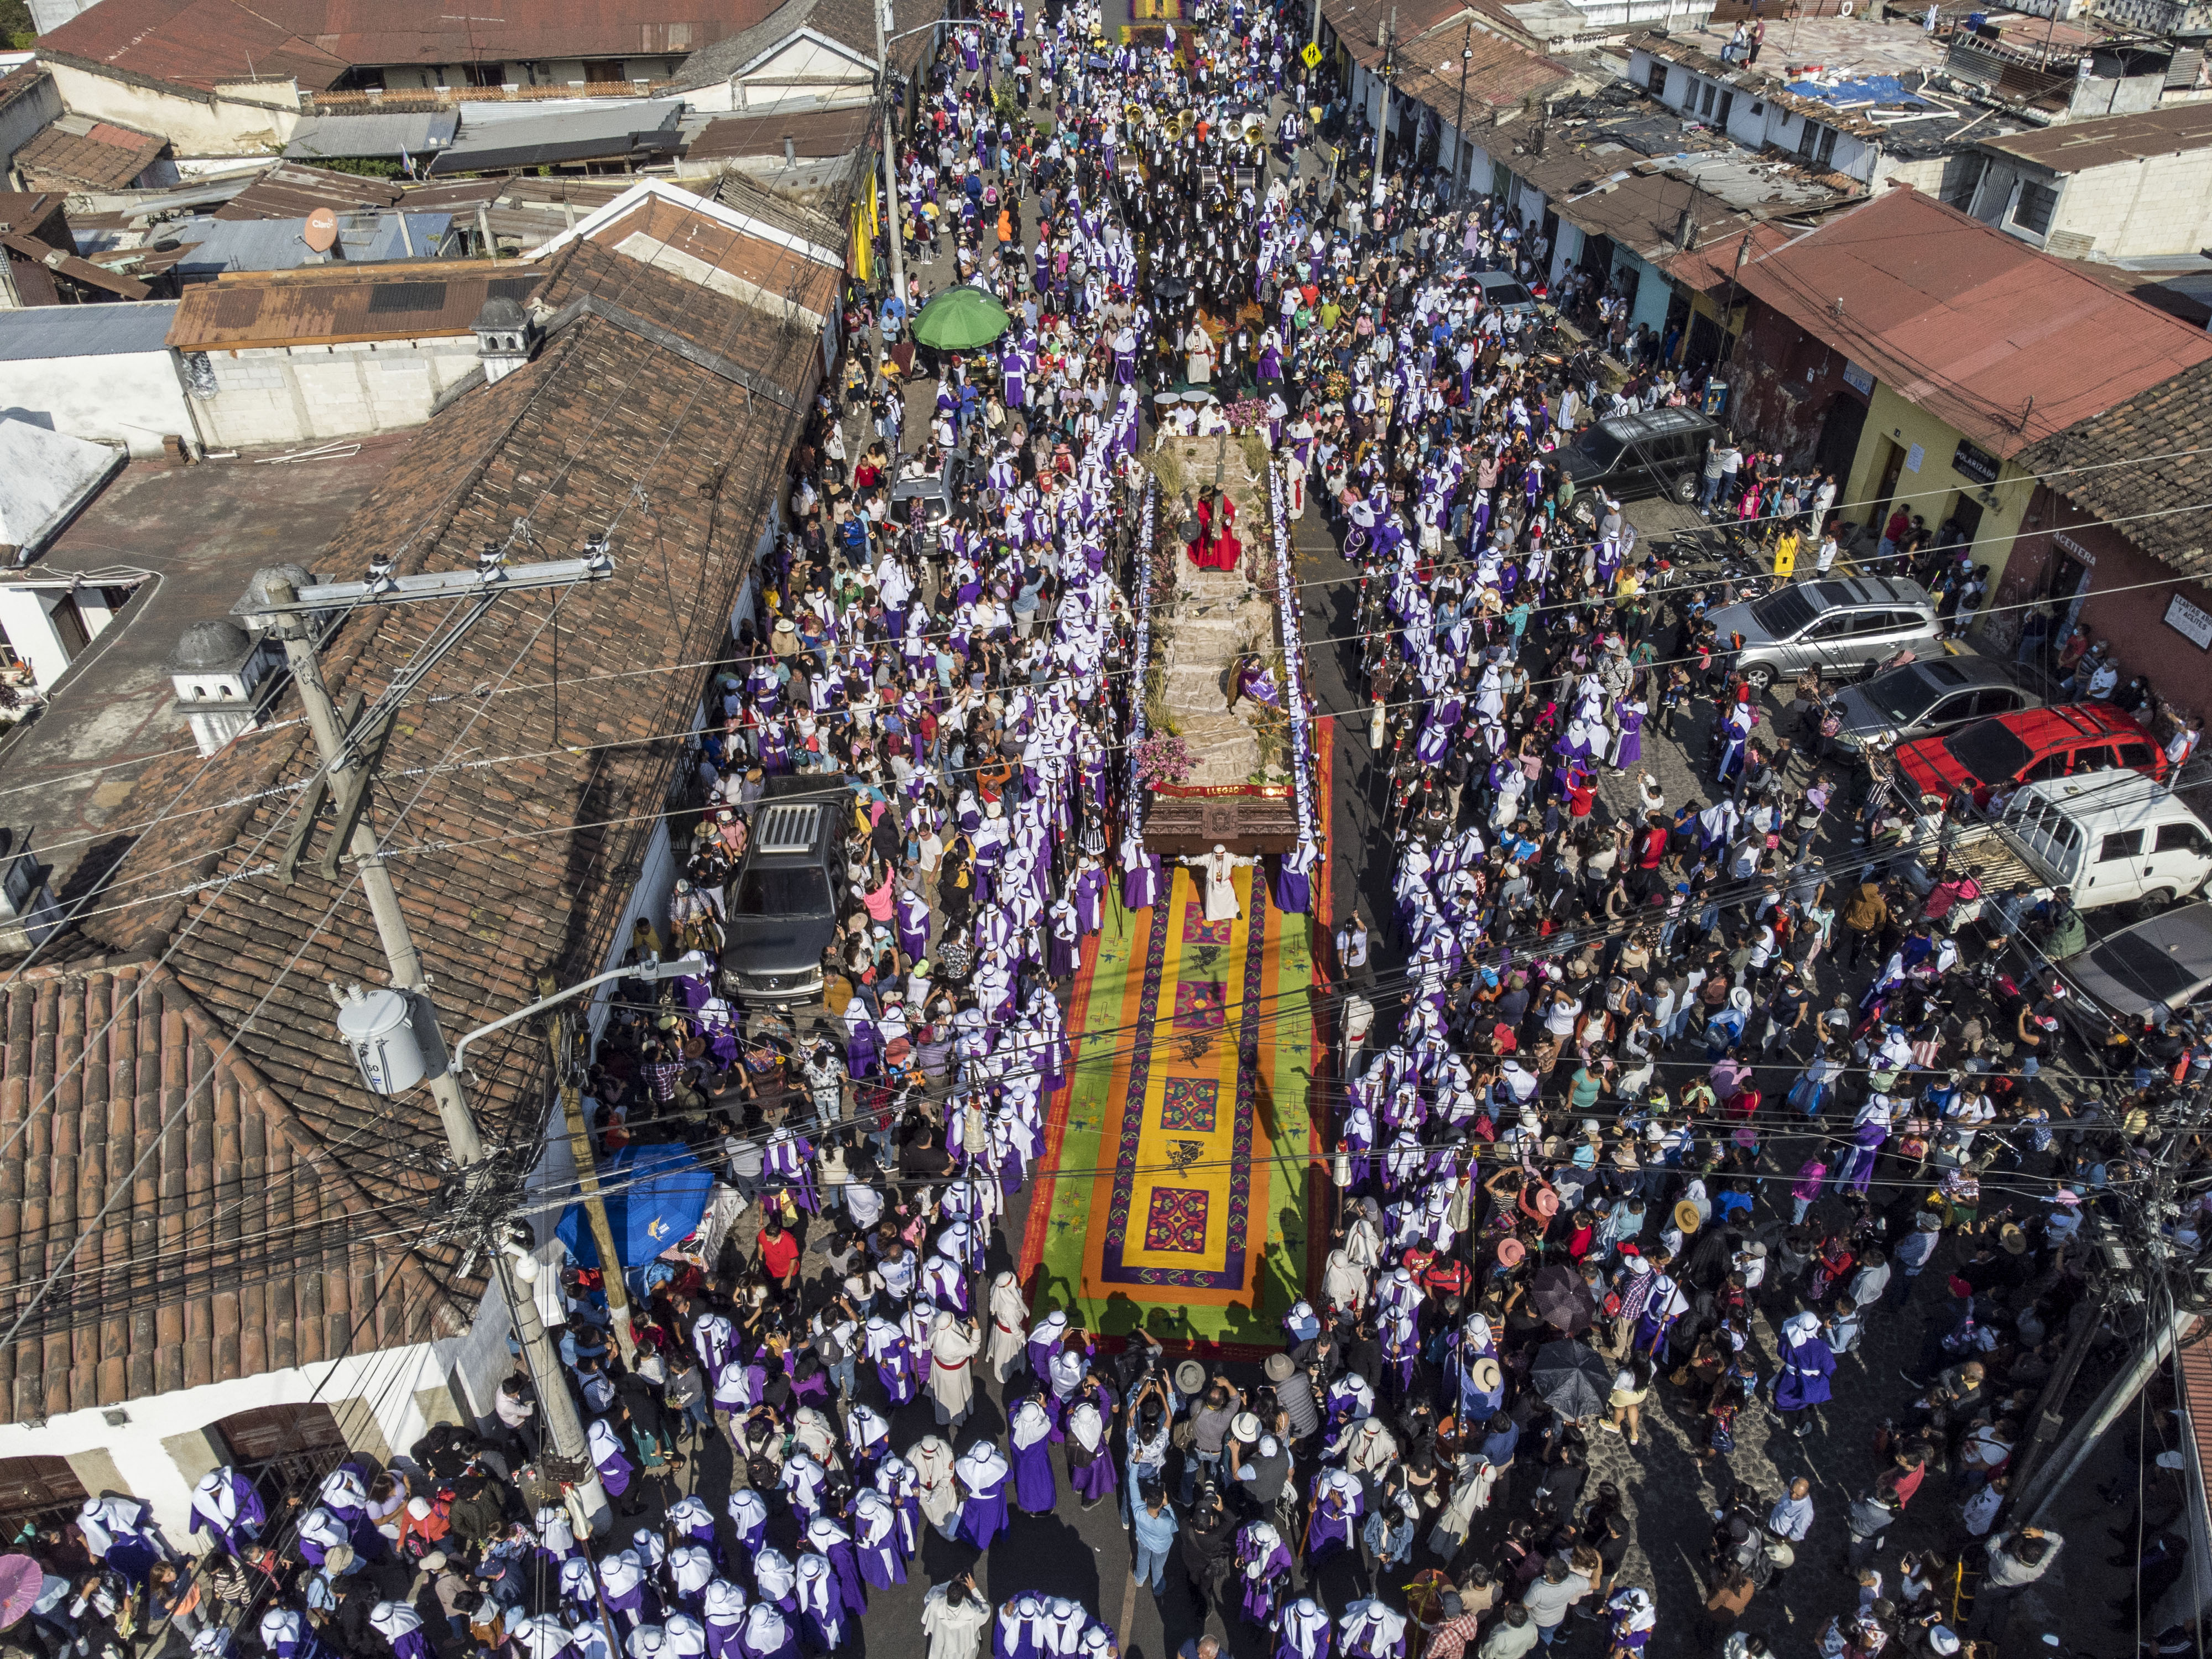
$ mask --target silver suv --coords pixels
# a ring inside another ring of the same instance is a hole
[[[1869,663],[1885,663],[1905,649],[1924,659],[1940,654],[1940,628],[1931,598],[1916,583],[1884,577],[1857,577],[1794,584],[1749,602],[1722,607],[1708,613],[1723,653],[1731,648],[1731,635],[1741,635],[1736,667],[1760,691],[1778,678],[1793,678],[1808,666],[1827,675],[1855,674]]]

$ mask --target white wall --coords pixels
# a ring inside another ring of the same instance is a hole
[[[318,1402],[329,1406],[357,1449],[380,1437],[389,1452],[401,1455],[428,1429],[445,1397],[447,1370],[465,1346],[465,1339],[451,1339],[132,1401],[121,1408],[128,1421],[111,1425],[102,1408],[79,1410],[51,1418],[36,1428],[22,1424],[0,1425],[0,1458],[37,1455],[112,1460],[114,1477],[125,1490],[149,1503],[173,1546],[186,1547],[191,1488],[210,1462],[195,1447],[170,1444],[240,1412],[272,1406]]]
[[[0,112],[0,175],[3,175],[14,153],[64,112],[60,94],[55,83],[48,78],[32,91],[17,96]],[[3,176],[0,176],[0,188],[10,187]]]
[[[70,660],[49,617],[51,607],[62,595],[53,592],[0,585],[0,629],[16,654],[32,668],[38,687],[49,689],[67,668]]]
[[[111,356],[0,362],[0,416],[15,415],[70,436],[126,446],[133,458],[160,458],[165,434],[190,437],[195,430],[171,352],[163,350]]]
[[[322,346],[253,348],[205,353],[218,392],[213,398],[193,397],[190,402],[202,441],[210,448],[227,448],[332,439],[414,428],[428,421],[434,398],[477,365],[477,342],[473,335]]]
[[[266,154],[279,150],[295,136],[300,119],[298,89],[291,81],[251,82],[200,96],[129,82],[50,60],[46,61],[69,111],[167,136],[176,154],[191,155]]]

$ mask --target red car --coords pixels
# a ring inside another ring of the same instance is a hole
[[[1899,747],[1896,757],[1905,777],[1921,793],[1948,798],[1960,790],[1970,792],[1976,805],[1984,805],[2001,785],[2040,781],[2076,774],[2127,767],[2160,780],[2168,769],[2167,757],[2139,724],[2107,703],[2092,702],[2039,708],[1985,719],[1947,735],[1926,737]]]

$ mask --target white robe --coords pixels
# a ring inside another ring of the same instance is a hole
[[[1224,853],[1182,858],[1182,864],[1203,872],[1199,878],[1203,890],[1205,920],[1209,921],[1232,921],[1240,918],[1241,911],[1234,883],[1234,872],[1239,867],[1255,866],[1258,861],[1255,857]]]

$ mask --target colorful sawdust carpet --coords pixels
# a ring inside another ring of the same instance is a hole
[[[1139,1323],[1164,1341],[1259,1349],[1280,1345],[1280,1317],[1316,1275],[1310,1246],[1326,1243],[1326,1219],[1310,1226],[1326,1179],[1307,1099],[1315,1060],[1316,981],[1309,917],[1279,912],[1255,871],[1238,872],[1239,918],[1208,922],[1190,870],[1176,868],[1166,901],[1143,913],[1112,909],[1084,965],[1068,1025],[1076,1042],[1071,1080],[1054,1100],[1021,1266],[1036,1308],[1077,1309],[1089,1330],[1124,1334]]]

